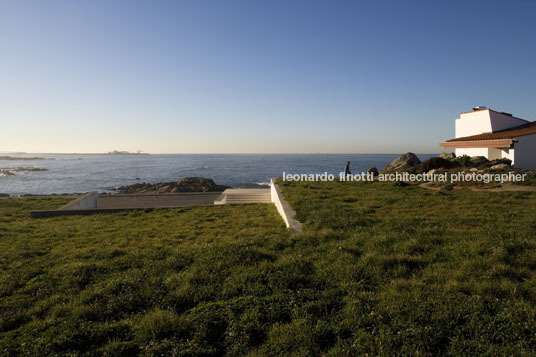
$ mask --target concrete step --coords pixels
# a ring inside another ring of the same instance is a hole
[[[226,200],[225,204],[229,204],[246,203],[271,203],[271,200],[269,199],[266,200],[266,199],[261,200],[257,199],[244,199],[238,200]]]
[[[214,202],[215,205],[230,204],[253,203],[271,203],[271,196],[270,189],[226,189]]]
[[[228,199],[226,200],[231,200],[250,199],[269,199],[272,197],[269,195],[232,195],[230,196],[224,196]]]
[[[271,202],[271,197],[269,196],[226,196],[226,202],[246,201],[262,201]]]

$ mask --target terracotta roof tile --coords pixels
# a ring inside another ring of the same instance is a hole
[[[449,140],[446,142],[465,141],[492,140],[505,139],[509,139],[517,137],[529,135],[536,134],[536,122],[529,122],[525,124],[511,128],[498,131],[490,133],[486,133],[475,135],[457,138]]]

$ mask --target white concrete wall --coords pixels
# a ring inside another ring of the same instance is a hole
[[[290,225],[289,218],[287,212],[284,210],[281,198],[281,194],[277,188],[277,186],[275,182],[272,178],[271,183],[271,201],[273,202],[282,218],[287,228],[291,226]]]
[[[524,136],[517,138],[517,141],[514,145],[515,149],[515,163],[513,160],[514,167],[525,169],[536,169],[536,134]]]
[[[90,192],[80,197],[73,201],[61,207],[60,210],[66,210],[87,209],[93,209],[97,208],[97,204],[98,194],[97,192]]]
[[[294,219],[295,212],[286,201],[283,195],[275,181],[276,180],[272,178],[270,181],[271,191],[271,200],[274,204],[278,212],[281,216],[287,228],[288,228],[294,233],[301,233],[302,231],[301,223]]]

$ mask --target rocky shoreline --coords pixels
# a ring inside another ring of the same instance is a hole
[[[19,161],[25,161],[42,160],[46,160],[46,158],[38,157],[20,157],[4,156],[0,156],[0,160]]]
[[[422,162],[415,154],[409,152],[395,159],[380,172],[384,174],[427,174],[431,181],[426,182],[396,181],[394,185],[399,186],[415,185],[423,188],[442,191],[448,191],[453,189],[466,188],[473,190],[500,191],[536,191],[536,170],[527,170],[514,167],[509,159],[488,160],[485,156],[476,156],[470,157],[466,155],[457,157],[452,153],[443,153],[438,156],[430,158]],[[463,175],[472,177],[496,175],[507,176],[513,175],[521,177],[511,182],[488,181],[484,180],[480,181],[473,179],[457,180],[446,182],[440,178],[435,179],[435,175],[446,177]]]
[[[467,156],[456,157],[454,153],[442,153],[436,157],[432,157],[422,162],[414,153],[408,152],[393,161],[384,168],[380,173],[385,174],[400,172],[407,172],[413,174],[421,174],[425,173],[432,174],[442,170],[447,171],[453,169],[476,171],[481,171],[486,169],[493,170],[511,170],[515,169],[511,165],[511,160],[505,159],[489,160],[483,156],[475,156],[471,157]]]
[[[33,172],[48,171],[48,169],[36,167],[14,167],[8,168],[10,167],[6,168],[0,168],[0,177],[3,176],[12,176],[14,175],[18,172]]]
[[[407,172],[413,174],[421,174],[426,173],[431,175],[437,173],[443,173],[452,170],[464,173],[480,173],[492,171],[502,171],[519,170],[511,166],[511,161],[507,159],[489,160],[482,156],[467,157],[469,156],[456,157],[454,153],[442,153],[438,156],[421,161],[414,153],[408,152],[393,161],[380,171],[374,166],[367,171],[376,176],[380,173],[385,174],[400,172]],[[221,192],[230,187],[217,184],[211,179],[199,177],[186,177],[178,181],[159,183],[140,183],[118,187],[113,189],[114,192],[108,194],[162,194],[177,193],[200,192]],[[0,176],[14,175],[14,172],[33,171],[46,171],[47,169],[32,167],[15,167],[13,168],[0,168]],[[20,196],[22,197],[65,196],[76,196],[84,193],[59,193],[46,195],[26,194]],[[10,195],[5,193],[0,193],[0,198],[10,197]]]
[[[148,183],[142,183],[119,187],[115,190],[122,194],[158,194],[171,193],[194,192],[221,192],[230,187],[221,185],[216,184],[212,179],[197,177],[186,177],[177,182],[169,182],[152,184]]]
[[[142,183],[118,187],[114,189],[116,192],[111,194],[158,194],[181,193],[206,192],[221,192],[230,187],[223,185],[218,185],[211,179],[196,177],[187,177],[175,182],[168,182],[152,184],[150,183]],[[68,193],[38,194],[23,194],[17,197],[28,197],[26,198],[37,197],[66,196],[78,196],[86,193]],[[0,193],[0,198],[7,198],[12,196],[5,193]]]

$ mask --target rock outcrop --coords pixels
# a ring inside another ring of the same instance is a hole
[[[511,166],[507,164],[503,163],[502,163],[491,166],[490,168],[496,170],[500,170],[511,169]]]
[[[458,161],[441,157],[432,157],[422,162],[418,158],[414,153],[407,153],[390,163],[387,167],[382,170],[382,173],[407,172],[417,174],[430,172],[432,170],[444,169],[447,170],[463,166]]]
[[[418,173],[424,173],[428,172],[432,170],[443,169],[450,169],[462,166],[458,162],[439,157],[431,157],[420,164],[415,166],[411,172]]]
[[[486,163],[486,166],[492,168],[493,168],[493,166],[504,164],[507,166],[502,168],[512,168],[511,166],[512,162],[510,159],[502,158],[500,159],[492,160]]]
[[[177,182],[170,182],[153,184],[145,183],[135,184],[127,186],[122,186],[116,189],[119,193],[128,194],[154,194],[169,193],[192,192],[221,192],[229,187],[222,185],[218,185],[211,179],[196,177],[186,177]]]
[[[473,156],[472,155],[471,160],[472,165],[477,166],[485,164],[489,162],[489,160],[484,156]]]
[[[404,171],[421,163],[420,159],[413,153],[409,152],[402,155],[398,158],[393,161],[382,170],[381,173],[387,173]]]
[[[0,160],[20,161],[41,160],[45,160],[45,158],[39,157],[20,157],[4,156],[0,156]]]
[[[379,174],[379,172],[377,168],[376,167],[372,167],[367,170],[367,173],[372,173],[373,176],[378,176]]]
[[[455,153],[451,153],[443,152],[438,156],[441,158],[451,160],[455,159],[456,157]]]
[[[0,168],[0,176],[10,176],[14,175],[18,172],[33,172],[48,171],[48,169],[36,167],[9,167],[5,168]]]

